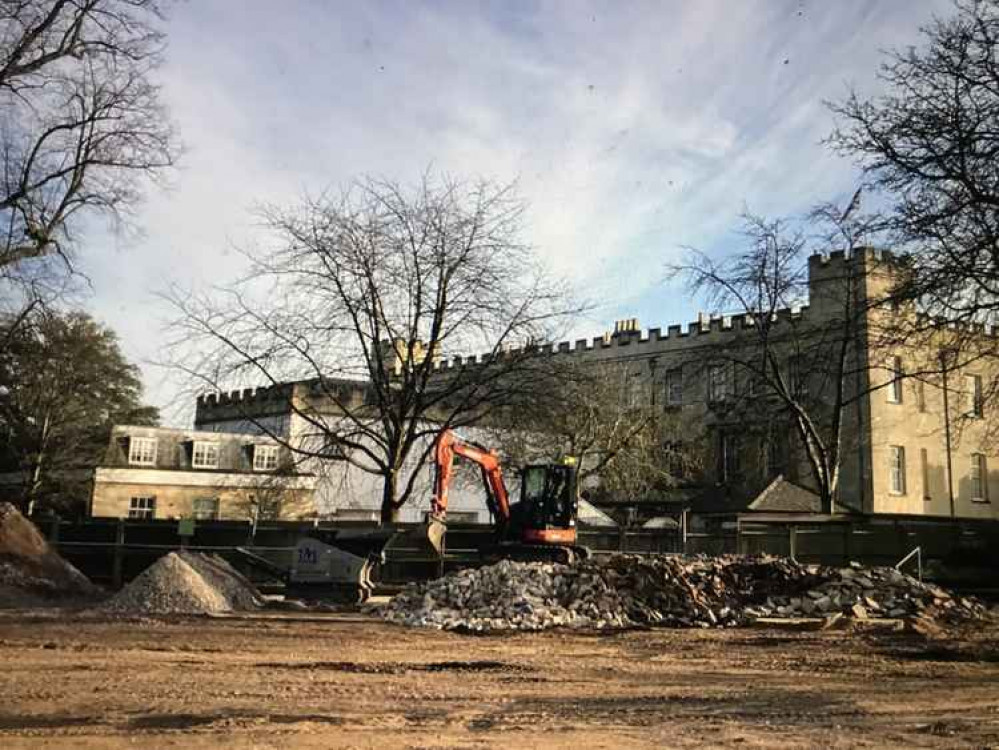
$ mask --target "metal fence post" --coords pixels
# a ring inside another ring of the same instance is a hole
[[[125,519],[119,518],[117,522],[113,555],[112,583],[115,589],[121,588],[123,581],[123,566],[124,554],[125,532]]]

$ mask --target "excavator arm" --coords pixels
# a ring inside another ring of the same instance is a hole
[[[504,525],[510,521],[510,503],[497,452],[458,438],[451,430],[445,430],[438,436],[434,450],[435,467],[434,492],[432,502],[432,516],[441,521],[445,519],[447,510],[450,486],[454,476],[454,460],[457,456],[473,462],[480,467],[487,496],[488,507],[500,525]]]

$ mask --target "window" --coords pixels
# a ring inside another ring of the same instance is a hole
[[[733,481],[736,477],[739,471],[739,446],[738,435],[727,433],[722,435],[720,447],[720,469],[721,481],[725,483]]]
[[[725,365],[718,364],[716,365],[710,365],[708,369],[708,398],[709,402],[717,402],[726,400],[729,395],[729,386],[728,371]]]
[[[256,471],[272,471],[276,469],[278,465],[278,446],[270,445],[255,445],[253,451],[253,469]]]
[[[925,382],[922,380],[918,380],[915,386],[915,390],[917,405],[919,412],[924,413],[926,412],[926,405]]]
[[[135,465],[152,466],[156,464],[157,446],[157,439],[145,437],[131,437],[129,441],[129,463]]]
[[[905,449],[901,446],[889,446],[889,451],[890,492],[893,494],[902,495],[906,494],[906,480]]]
[[[928,453],[926,448],[920,448],[920,462],[922,489],[924,502],[932,500],[929,483],[929,476]]]
[[[901,404],[903,399],[902,384],[902,379],[903,373],[901,359],[900,357],[892,357],[889,363],[889,368],[891,375],[891,380],[888,387],[887,399],[889,403]]]
[[[155,497],[151,496],[140,496],[130,498],[128,517],[131,519],[151,519],[155,518]]]
[[[673,440],[665,443],[664,448],[666,455],[668,472],[674,480],[679,480],[684,478],[684,463],[683,442],[678,440]]]
[[[645,385],[639,374],[632,374],[627,381],[626,404],[629,407],[634,408],[642,406],[646,404],[646,390]]]
[[[801,359],[797,356],[788,357],[787,366],[787,386],[793,395],[798,395],[803,393],[803,381]]]
[[[193,514],[195,519],[200,520],[218,520],[219,516],[219,498],[195,498],[193,506]]]
[[[978,418],[983,417],[983,401],[982,378],[978,375],[968,375],[964,377],[965,383],[965,392],[967,400],[967,416]]]
[[[192,468],[206,468],[211,469],[218,468],[218,462],[219,456],[217,443],[204,441],[195,441],[193,446],[192,463]]]
[[[988,477],[986,457],[984,454],[977,453],[971,455],[971,481],[972,501],[979,502],[988,502]]]
[[[321,450],[321,455],[325,458],[335,460],[340,460],[347,459],[350,454],[350,448],[346,445],[334,434],[329,433],[324,435]]]
[[[786,465],[784,445],[780,433],[777,429],[771,429],[766,441],[766,473],[769,478],[774,478],[786,472]]]
[[[682,405],[683,399],[682,369],[674,369],[666,373],[666,403],[671,406],[677,406]]]

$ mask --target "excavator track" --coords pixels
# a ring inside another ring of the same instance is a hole
[[[568,546],[564,545],[550,545],[528,544],[513,542],[505,542],[482,550],[483,561],[487,564],[491,564],[504,560],[511,560],[519,562],[533,562],[556,563],[567,565],[571,565],[590,556],[589,548],[577,545]]]

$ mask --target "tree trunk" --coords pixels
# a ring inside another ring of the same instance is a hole
[[[398,519],[400,508],[396,501],[398,479],[397,472],[393,469],[384,475],[383,492],[381,507],[381,523],[395,523]]]
[[[25,513],[29,518],[34,511],[36,502],[41,484],[43,465],[50,427],[50,414],[46,412],[43,422],[38,452],[35,463],[32,470],[32,474],[29,488],[25,498]]]

